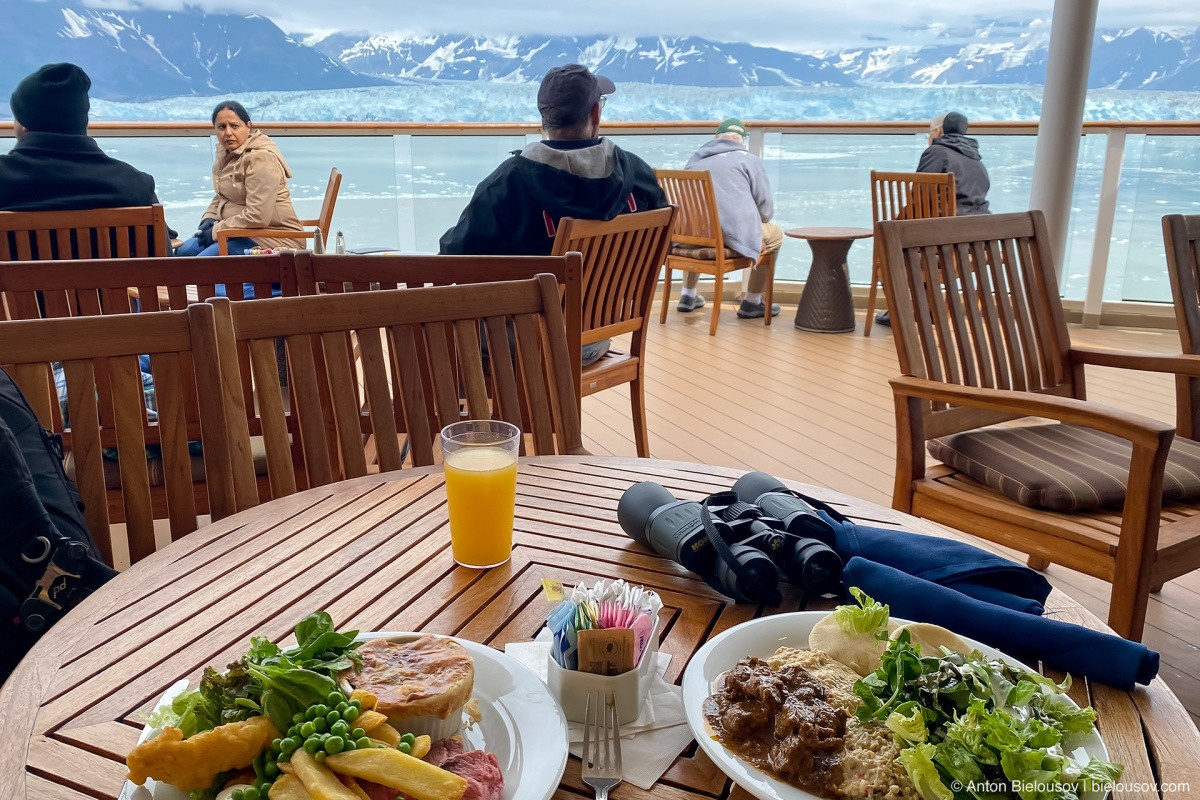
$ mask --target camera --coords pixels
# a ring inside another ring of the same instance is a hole
[[[834,530],[811,506],[766,473],[749,473],[738,480],[730,491],[714,493],[702,502],[679,500],[659,484],[644,481],[629,488],[618,501],[618,521],[624,531],[636,541],[701,576],[712,588],[738,601],[773,606],[782,603],[781,581],[800,587],[806,596],[832,593],[839,585],[843,562],[833,549]]]

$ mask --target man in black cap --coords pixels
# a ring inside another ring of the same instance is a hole
[[[441,254],[550,255],[558,222],[563,217],[609,220],[622,213],[664,208],[668,203],[651,167],[646,162],[598,135],[601,112],[606,96],[616,91],[613,82],[576,63],[550,69],[542,80],[537,97],[544,139],[513,154],[479,185],[456,225],[440,237]],[[606,341],[584,347],[583,364],[588,365],[609,349]]]
[[[10,104],[17,141],[9,154],[0,156],[0,210],[70,210],[150,205],[158,202],[151,176],[105,154],[87,133],[90,79],[82,69],[68,62],[44,66],[21,81],[11,95]]]

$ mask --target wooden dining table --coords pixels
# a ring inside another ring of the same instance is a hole
[[[543,578],[570,584],[617,577],[653,588],[663,599],[660,648],[672,656],[665,678],[678,683],[693,654],[712,636],[761,615],[799,610],[797,594],[777,609],[735,604],[672,562],[633,542],[616,522],[617,500],[630,485],[643,480],[658,482],[680,498],[693,500],[730,487],[741,471],[705,465],[614,457],[564,456],[522,459],[520,466],[512,560],[486,572],[456,566],[450,554],[445,489],[440,469],[415,469],[354,479],[278,499],[208,525],[137,563],[78,606],[45,634],[0,691],[0,798],[74,800],[117,797],[126,778],[125,757],[138,741],[145,717],[166,689],[184,677],[196,681],[206,664],[220,668],[244,653],[253,634],[283,642],[308,612],[325,608],[340,629],[425,631],[453,635],[498,648],[535,637],[550,606],[543,597]],[[1200,795],[1200,734],[1162,678],[1128,692],[1079,680],[1071,695],[1097,707],[1100,731],[1111,758],[1127,766],[1117,798],[1193,798]],[[613,798],[747,798],[694,743],[683,750],[650,792],[623,783]],[[859,522],[955,537],[948,529],[827,489],[792,483],[794,488],[830,503]],[[1057,590],[1047,602],[1047,615],[1103,630],[1102,622]],[[554,798],[590,797],[577,759],[571,758]]]

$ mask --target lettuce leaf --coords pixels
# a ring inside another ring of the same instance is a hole
[[[844,632],[862,634],[874,633],[886,628],[890,615],[890,606],[876,602],[857,587],[850,587],[849,592],[859,605],[838,605],[832,613],[834,620]]]
[[[954,793],[944,784],[932,757],[936,751],[935,745],[924,743],[901,751],[897,759],[904,768],[912,784],[924,800],[954,800]]]

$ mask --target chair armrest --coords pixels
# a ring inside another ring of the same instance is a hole
[[[304,239],[313,237],[314,232],[305,230],[300,231],[287,229],[253,228],[228,228],[217,231],[217,237],[218,241],[236,237],[283,238]]]
[[[1072,347],[1069,354],[1073,361],[1083,364],[1173,374],[1200,378],[1200,355],[1182,354],[1162,354],[1143,352],[1082,347]]]
[[[1175,431],[1174,425],[1093,402],[1032,392],[963,386],[907,376],[899,376],[889,380],[895,397],[910,397],[994,411],[1048,418],[1109,433],[1127,440],[1136,446],[1154,448],[1169,446]]]

